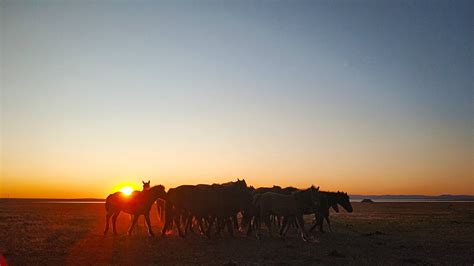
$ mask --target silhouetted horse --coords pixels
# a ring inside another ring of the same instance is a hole
[[[351,213],[353,210],[348,194],[343,192],[330,192],[320,191],[321,199],[321,204],[315,213],[315,221],[314,225],[310,228],[309,232],[313,231],[318,224],[321,232],[324,232],[323,226],[324,218],[327,222],[331,232],[332,230],[329,218],[329,210],[331,207],[337,212],[339,213],[338,204],[342,206],[347,212]]]
[[[158,220],[161,223],[164,219],[164,209],[165,201],[162,199],[158,198],[156,201],[157,206]],[[150,179],[148,182],[142,181],[143,187],[142,191],[149,190],[150,188]]]
[[[245,205],[251,203],[251,196],[248,190],[245,180],[237,180],[239,181],[222,184],[217,184],[209,185],[205,184],[195,185],[184,185],[168,190],[168,201],[166,202],[165,223],[162,233],[164,236],[168,229],[171,229],[174,223],[178,230],[180,236],[185,237],[181,229],[181,218],[185,217],[186,228],[188,228],[194,217],[202,231],[205,231],[207,236],[210,237],[210,232],[215,221],[227,221],[229,231],[232,235],[233,229],[229,218],[233,217],[240,211],[245,208]],[[203,221],[207,221],[208,225],[207,231],[204,228]]]
[[[255,202],[254,203],[258,214],[257,225],[257,239],[260,235],[261,223],[262,219],[265,223],[271,236],[271,226],[270,215],[280,216],[284,217],[283,224],[280,231],[280,235],[282,236],[286,233],[288,220],[295,217],[297,225],[300,230],[302,239],[306,241],[306,233],[304,227],[304,223],[303,219],[304,209],[307,206],[314,206],[319,202],[318,188],[311,186],[310,188],[293,192],[291,195],[287,195],[271,192],[264,193],[254,198]]]
[[[263,193],[270,192],[276,193],[278,194],[289,195],[298,190],[297,188],[291,187],[282,188],[279,186],[275,185],[272,187],[261,187],[256,189],[252,189],[252,193],[253,201],[254,203]],[[244,211],[242,219],[242,227],[248,226],[252,226],[252,219],[254,220],[258,219],[256,211],[255,206],[251,206]],[[275,215],[271,215],[270,218],[271,222],[276,225],[281,226],[281,216],[279,217]],[[251,228],[248,228],[247,235],[250,236],[251,232]]]
[[[166,193],[162,185],[157,186],[154,186],[147,190],[141,191],[135,191],[130,195],[126,195],[121,192],[117,192],[109,195],[106,200],[105,204],[106,212],[106,224],[104,232],[104,236],[108,232],[110,219],[112,216],[113,229],[113,233],[117,235],[116,228],[116,220],[121,211],[128,213],[133,215],[133,220],[128,232],[130,236],[139,216],[144,214],[149,234],[153,236],[149,214],[152,204],[159,198],[166,200]]]

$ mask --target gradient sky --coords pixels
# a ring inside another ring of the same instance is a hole
[[[124,184],[140,184],[141,178],[170,187],[182,184],[223,182],[242,177],[254,186],[289,185],[303,187],[313,184],[327,190],[344,190],[354,194],[474,194],[473,134],[474,40],[474,1],[373,1],[152,1],[0,1],[1,57],[1,176],[0,197],[104,197]]]

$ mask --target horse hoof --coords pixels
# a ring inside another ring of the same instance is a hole
[[[302,240],[306,242],[308,241],[307,237],[305,235],[301,235]]]

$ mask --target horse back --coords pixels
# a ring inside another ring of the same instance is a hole
[[[293,195],[286,195],[278,193],[272,192],[266,192],[261,195],[257,201],[257,205],[261,212],[266,213],[285,216],[288,215],[297,215],[302,210],[301,209]]]

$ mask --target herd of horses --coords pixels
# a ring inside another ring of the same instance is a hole
[[[233,236],[235,230],[245,230],[250,237],[255,229],[257,238],[261,237],[261,225],[263,221],[271,235],[273,226],[279,226],[279,235],[283,238],[291,225],[297,228],[303,240],[307,241],[307,233],[305,229],[303,215],[315,215],[314,223],[308,231],[312,232],[319,224],[319,230],[323,232],[324,219],[332,232],[329,216],[330,207],[339,212],[338,205],[342,206],[348,213],[353,211],[347,192],[330,192],[320,191],[318,187],[312,186],[306,189],[299,189],[292,187],[282,188],[278,186],[255,188],[246,184],[245,180],[239,180],[221,184],[182,185],[171,189],[166,192],[164,186],[160,185],[150,187],[150,181],[143,183],[143,191],[133,191],[131,195],[116,192],[108,196],[105,203],[106,213],[106,222],[104,234],[108,233],[110,220],[112,218],[113,233],[117,235],[116,222],[118,216],[122,211],[132,215],[132,222],[127,234],[131,234],[139,216],[144,215],[149,235],[153,235],[150,218],[150,209],[156,201],[159,219],[163,222],[162,236],[166,235],[175,226],[180,237],[185,237],[195,226],[204,235],[210,238],[214,227],[216,235],[220,233],[223,228],[227,227],[229,234]]]

